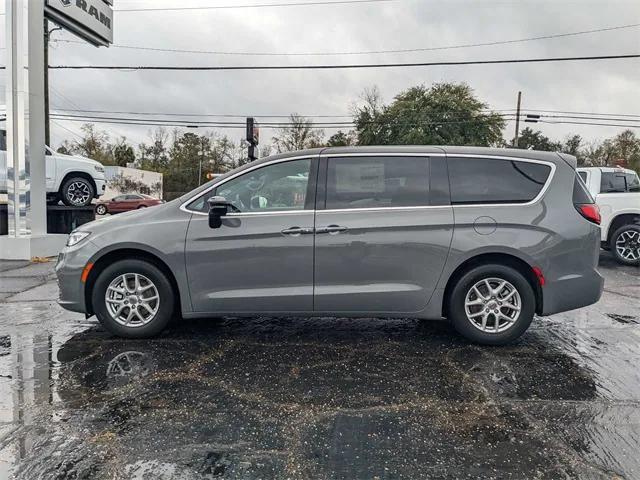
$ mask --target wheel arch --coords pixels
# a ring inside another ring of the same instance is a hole
[[[91,175],[86,172],[78,171],[71,171],[66,174],[62,179],[58,187],[58,195],[62,196],[63,194],[62,190],[66,182],[70,179],[74,177],[81,177],[87,179],[91,184],[94,190],[94,194],[93,198],[97,198],[97,186],[94,179]]]
[[[512,268],[522,274],[532,287],[536,301],[536,305],[535,310],[536,314],[541,314],[543,310],[543,292],[532,265],[517,256],[507,253],[480,253],[465,260],[459,265],[455,269],[449,277],[445,288],[442,305],[442,317],[448,317],[447,311],[451,295],[455,286],[464,274],[475,267],[487,264],[495,264],[504,265]]]
[[[628,224],[633,224],[640,225],[640,212],[635,213],[621,213],[617,215],[613,218],[609,224],[608,229],[606,242],[608,245],[611,241],[613,233],[622,226]]]
[[[147,261],[161,270],[167,277],[171,285],[173,291],[176,304],[176,312],[182,312],[182,302],[181,293],[175,275],[167,263],[158,256],[149,251],[133,247],[128,247],[124,248],[119,248],[108,251],[98,258],[90,261],[93,265],[85,283],[84,296],[87,316],[95,314],[91,300],[94,286],[99,275],[107,266],[117,261],[127,259],[134,259]]]

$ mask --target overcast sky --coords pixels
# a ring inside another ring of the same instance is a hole
[[[193,72],[51,71],[51,107],[87,109],[211,114],[266,115],[297,113],[308,115],[345,115],[366,87],[378,86],[386,102],[403,89],[420,84],[430,85],[435,82],[466,82],[494,109],[514,108],[518,90],[523,91],[523,108],[640,115],[640,59],[561,63],[323,71]],[[251,52],[327,52],[434,47],[515,39],[640,23],[640,0],[397,0],[381,3],[296,7],[115,13],[115,44],[164,48]],[[95,47],[63,42],[52,42],[50,64],[163,65],[244,65],[405,62],[626,54],[640,53],[640,27],[615,31],[505,45],[454,49],[419,53],[336,56],[255,57],[249,56],[184,54]],[[277,3],[272,0],[115,0],[115,8],[157,7]],[[537,127],[550,137],[560,139],[573,131],[588,139],[601,139],[618,133],[622,128],[541,124]],[[150,126],[100,125],[114,137],[123,135],[135,143],[146,140]],[[80,129],[80,123],[58,121],[52,128],[54,147]],[[53,40],[76,40],[70,33],[56,31]],[[241,130],[225,130],[232,139],[240,139]],[[514,125],[509,122],[507,136],[512,137]],[[4,104],[4,87],[0,91],[0,104]],[[274,132],[262,130],[263,140]],[[5,84],[4,72],[0,73],[0,84]],[[0,60],[4,65],[4,50],[0,50]]]

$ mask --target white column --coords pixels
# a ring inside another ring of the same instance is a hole
[[[8,205],[8,237],[19,238],[29,236],[31,226],[27,218],[27,212],[30,206],[30,187],[28,155],[27,149],[28,139],[28,88],[26,64],[27,49],[26,19],[28,3],[23,0],[6,0],[6,117],[7,139],[7,183]]]
[[[28,45],[29,71],[28,78],[29,100],[29,114],[28,123],[29,132],[28,159],[30,168],[31,184],[30,212],[27,212],[31,225],[31,234],[35,236],[46,235],[47,231],[46,216],[46,161],[44,139],[45,141],[44,108],[44,35],[43,29],[44,21],[44,0],[28,0]]]

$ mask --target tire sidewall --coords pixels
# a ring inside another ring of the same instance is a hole
[[[500,345],[511,342],[519,337],[527,330],[533,319],[535,312],[535,295],[532,287],[525,277],[513,268],[502,265],[484,265],[472,269],[464,274],[459,280],[454,288],[450,298],[448,312],[454,328],[462,335],[473,342],[488,345]],[[518,319],[514,325],[506,331],[494,334],[483,332],[477,328],[468,320],[465,310],[465,303],[466,295],[473,285],[485,278],[500,278],[509,282],[518,290],[522,303],[522,308]]]
[[[127,259],[118,261],[104,269],[100,274],[97,279],[92,292],[92,306],[96,316],[105,329],[118,336],[129,338],[143,338],[157,335],[167,326],[173,316],[175,303],[174,294],[171,284],[164,273],[157,267],[151,263],[141,260]],[[160,307],[154,319],[144,326],[132,328],[121,325],[111,318],[107,310],[105,300],[105,293],[108,286],[116,277],[126,273],[139,273],[150,279],[156,286],[160,299]]]
[[[72,177],[64,182],[61,192],[61,196],[64,204],[68,206],[72,206],[77,207],[90,205],[95,195],[95,190],[91,182],[87,179],[83,177]],[[71,202],[67,194],[68,188],[73,182],[82,182],[86,184],[89,188],[90,192],[88,203],[81,205],[77,205]]]
[[[108,211],[107,207],[103,205],[98,205],[96,208],[96,213],[99,215],[104,215],[109,212]]]
[[[636,224],[627,224],[622,226],[615,231],[611,237],[609,245],[610,249],[614,256],[617,262],[624,265],[632,266],[636,266],[640,265],[640,260],[628,260],[618,254],[616,247],[616,242],[618,238],[623,232],[632,230],[640,233],[640,225]]]

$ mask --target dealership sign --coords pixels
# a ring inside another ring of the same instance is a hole
[[[112,0],[46,0],[45,7],[45,16],[62,27],[96,46],[107,46],[113,42],[113,17]]]

